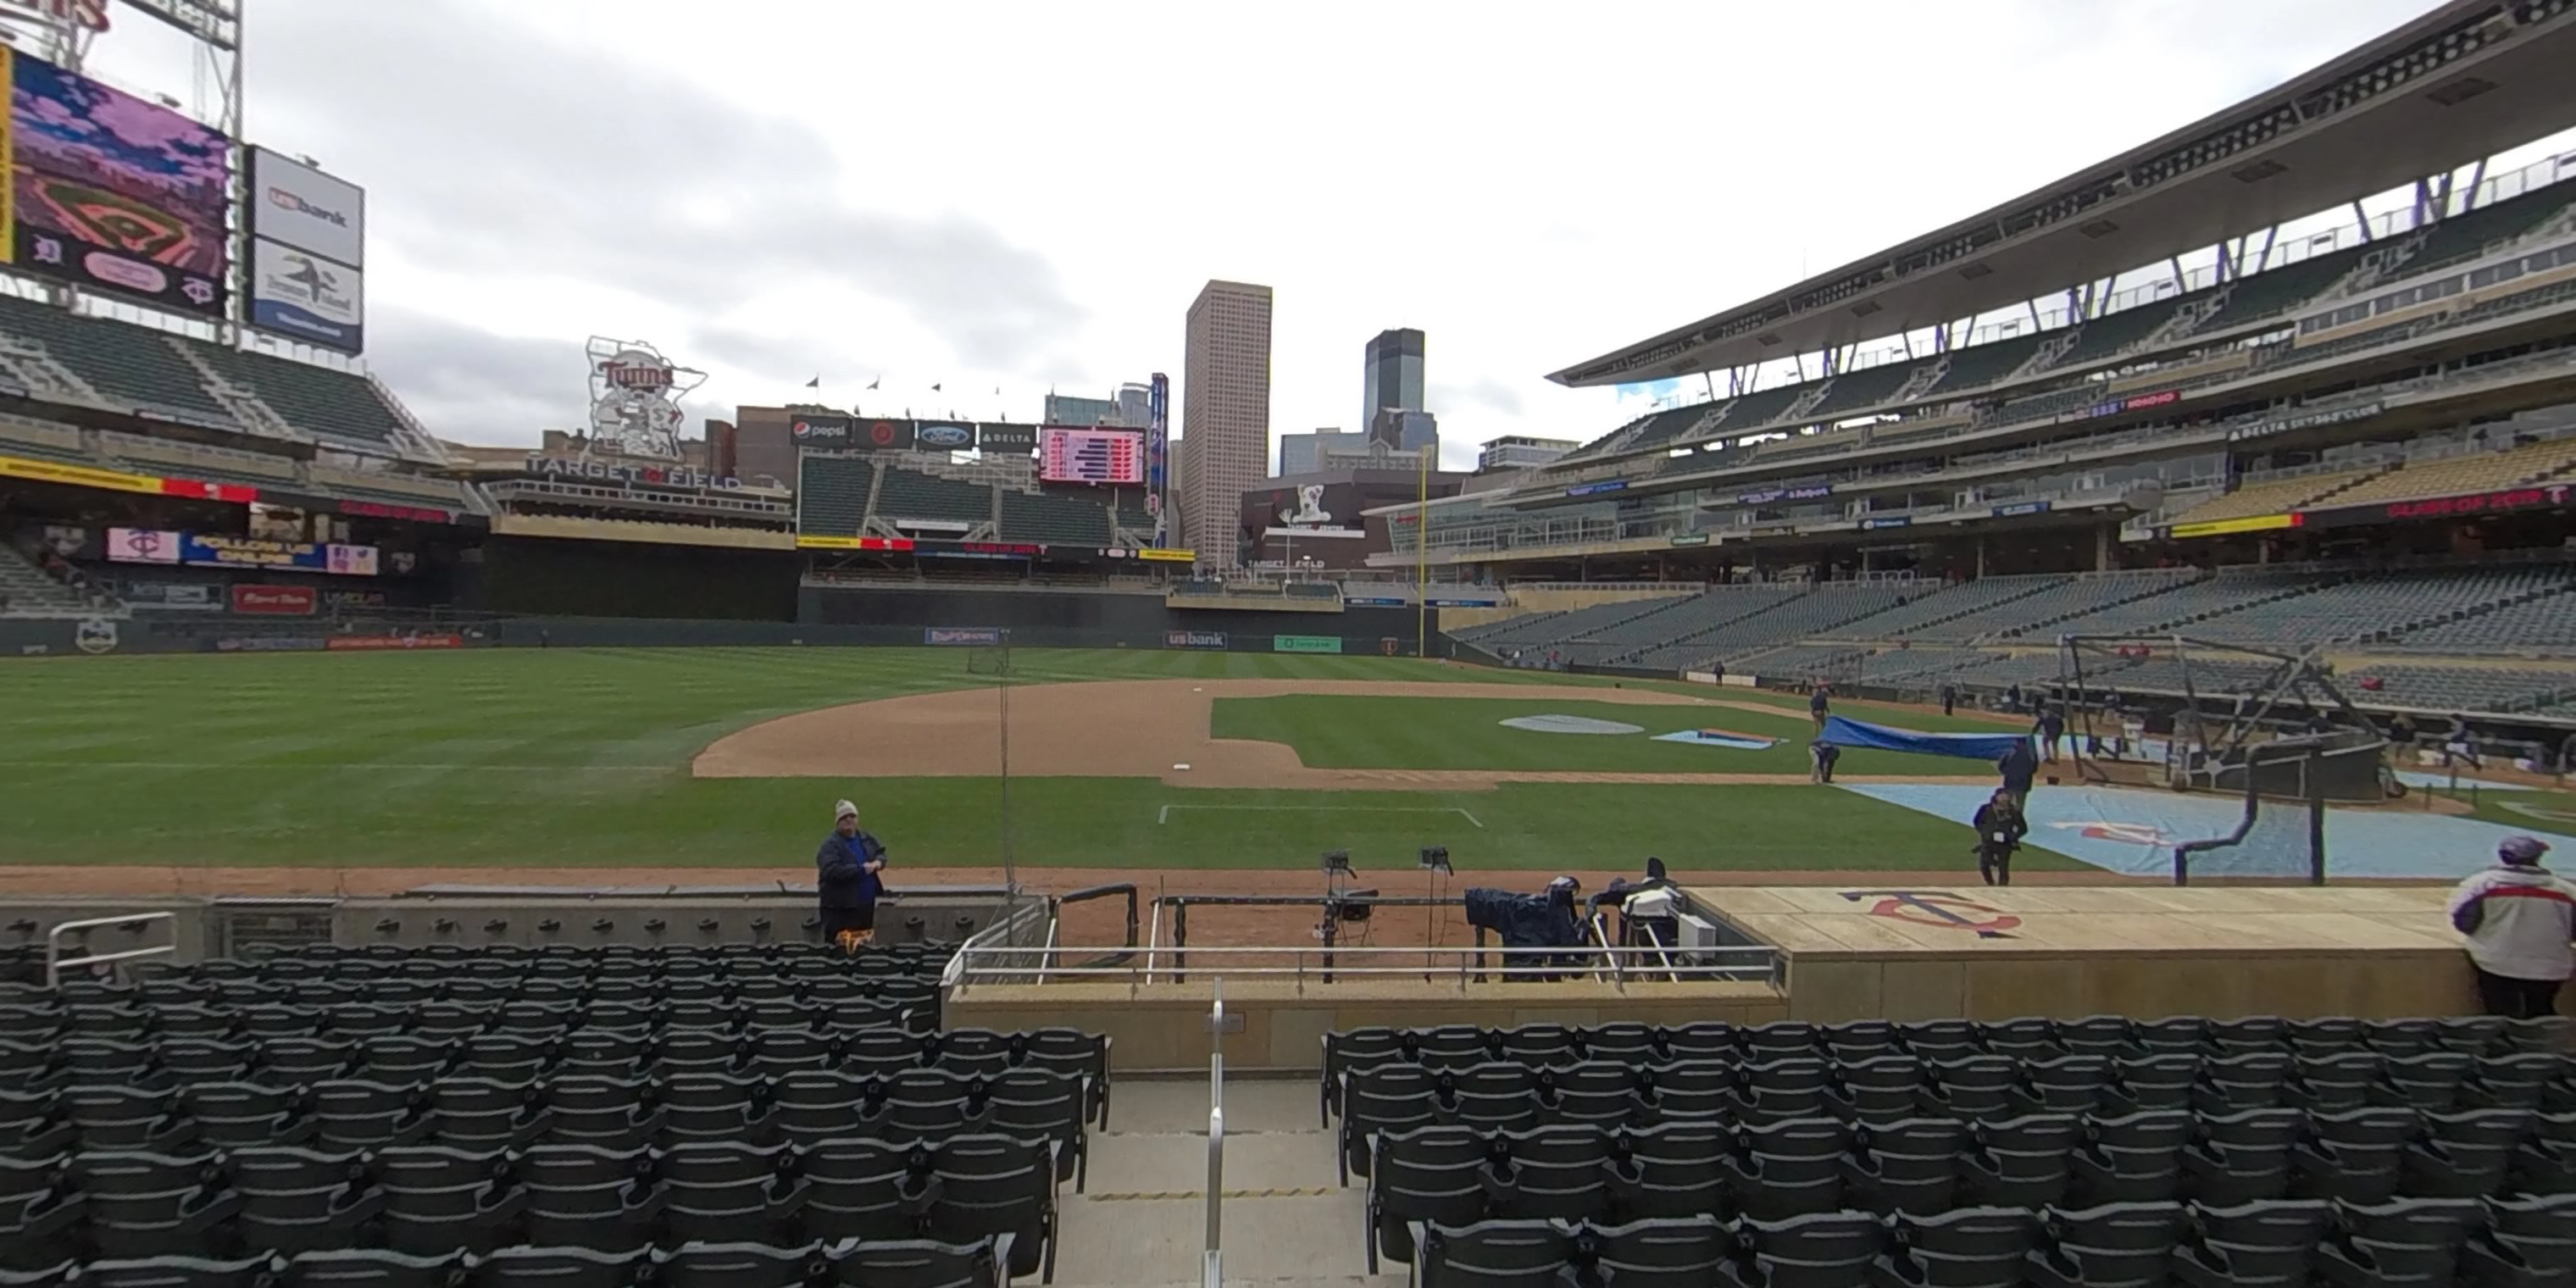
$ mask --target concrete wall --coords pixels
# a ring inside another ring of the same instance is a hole
[[[929,590],[807,586],[800,593],[799,622],[853,632],[864,643],[921,645],[928,629],[992,627],[1010,630],[1015,646],[1165,649],[1171,632],[1225,636],[1224,651],[1268,652],[1278,636],[1339,638],[1343,654],[1412,656],[1420,611],[1411,607],[1353,607],[1339,613],[1302,613],[1258,610],[1174,609],[1156,597],[1132,594],[1030,591]],[[1426,616],[1435,643],[1445,614],[1461,610],[1433,609]]]
[[[1495,608],[1455,608],[1444,610],[1443,622],[1452,630],[1481,625],[1542,612],[1566,611],[1603,604],[1672,597],[1677,592],[1660,590],[1579,589],[1512,590],[1513,604]]]

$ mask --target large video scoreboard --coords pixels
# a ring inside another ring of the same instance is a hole
[[[1131,431],[1042,427],[1039,440],[1040,477],[1042,481],[1102,484],[1141,484],[1144,480],[1144,450],[1142,434]]]

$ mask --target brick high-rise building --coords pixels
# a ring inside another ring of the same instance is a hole
[[[1238,562],[1237,512],[1242,494],[1264,481],[1268,467],[1272,291],[1266,286],[1210,280],[1187,313],[1182,428],[1190,447],[1190,475],[1183,510],[1185,543],[1206,566],[1231,567]]]

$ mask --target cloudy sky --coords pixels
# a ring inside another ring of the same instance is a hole
[[[369,361],[438,434],[470,442],[519,443],[585,414],[581,341],[594,334],[646,340],[711,375],[695,410],[792,400],[819,374],[822,401],[866,410],[1033,420],[1047,389],[1102,396],[1120,381],[1182,370],[1183,311],[1210,276],[1275,288],[1273,432],[1357,423],[1363,343],[1387,326],[1428,332],[1429,399],[1453,465],[1505,432],[1588,439],[1626,418],[1615,392],[1558,390],[1543,373],[1708,313],[1982,208],[2212,111],[2432,6],[2429,0],[1844,0],[1828,5],[1610,0],[1579,7],[1512,0],[899,4],[859,0],[258,0],[248,13],[247,135],[321,164],[369,189]],[[91,67],[112,82],[211,105],[181,47],[122,6]]]

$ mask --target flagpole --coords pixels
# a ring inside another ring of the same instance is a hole
[[[1417,599],[1417,659],[1427,656],[1427,497],[1430,455],[1436,450],[1436,441],[1423,447],[1420,461],[1416,519],[1417,555],[1416,595]]]

